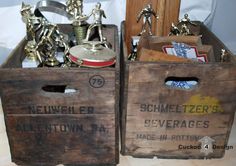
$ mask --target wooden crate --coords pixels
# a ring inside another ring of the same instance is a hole
[[[154,157],[172,159],[191,159],[220,158],[224,156],[225,150],[220,148],[215,149],[215,146],[223,146],[227,145],[228,140],[234,118],[234,114],[236,106],[236,69],[234,57],[230,57],[230,62],[226,63],[219,63],[222,48],[227,49],[221,41],[201,23],[200,32],[203,36],[202,40],[204,44],[212,45],[214,49],[214,55],[217,62],[206,64],[162,63],[154,62],[135,62],[127,61],[127,48],[124,39],[125,24],[122,22],[122,46],[121,65],[122,72],[121,89],[124,89],[121,95],[122,121],[122,149],[121,151],[123,155],[130,155],[134,157],[150,158]],[[170,79],[184,80],[191,79],[198,81],[198,86],[191,90],[185,90],[170,88],[164,83]],[[200,152],[203,144],[198,141],[207,136],[215,141],[209,140],[207,144],[209,148],[214,148],[213,153],[207,154]],[[198,149],[182,149],[186,147]]]
[[[0,69],[0,85],[3,108],[5,116],[6,127],[10,145],[12,161],[20,165],[39,166],[54,166],[58,164],[71,165],[116,165],[119,161],[118,123],[120,66],[118,38],[118,30],[116,26],[108,25],[104,29],[104,34],[111,43],[115,52],[117,53],[117,62],[115,67],[100,69],[76,68],[65,69],[59,68],[48,68],[26,69],[21,68],[21,63],[24,58],[22,51],[26,42],[24,39],[18,46],[4,65]],[[68,33],[72,33],[72,26],[68,25],[60,25],[61,32]],[[74,89],[76,93],[64,93],[65,86]]]

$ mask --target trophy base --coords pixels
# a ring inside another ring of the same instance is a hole
[[[59,67],[60,66],[60,62],[54,57],[49,57],[51,58],[48,58],[46,62],[44,64],[45,66],[50,67]]]
[[[76,36],[76,40],[78,45],[83,44],[83,41],[86,37],[88,25],[85,21],[84,23],[78,24],[73,24],[75,36]]]
[[[36,49],[37,45],[35,41],[29,41],[26,45],[24,49],[25,54],[27,59],[31,61],[38,61],[38,58],[36,53]]]

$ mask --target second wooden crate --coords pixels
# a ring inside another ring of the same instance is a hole
[[[230,62],[224,63],[220,63],[221,48],[227,49],[221,41],[203,25],[201,23],[200,32],[203,36],[203,44],[213,45],[216,62],[212,63],[204,64],[165,63],[151,62],[132,62],[127,60],[127,54],[126,43],[122,40],[123,48],[123,52],[121,67],[122,65],[122,89],[124,89],[121,95],[122,111],[122,154],[137,157],[151,158],[157,156],[158,158],[179,159],[191,159],[220,158],[224,156],[234,118],[236,103],[236,67],[234,59],[230,54]],[[166,81],[177,81],[179,80],[192,81],[197,81],[197,86],[191,90],[176,89],[166,85]],[[124,31],[124,22],[122,28],[123,37],[125,36]]]

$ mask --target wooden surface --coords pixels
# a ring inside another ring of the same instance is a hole
[[[36,165],[52,166],[63,163],[68,165],[72,164],[89,165],[116,165],[119,160],[119,136],[118,131],[119,124],[118,120],[119,110],[119,75],[120,71],[118,39],[118,28],[109,24],[105,29],[104,35],[108,37],[108,41],[112,43],[113,49],[117,54],[117,64],[113,67],[103,69],[73,68],[69,69],[55,68],[25,69],[19,68],[21,63],[20,61],[24,55],[22,52],[25,42],[23,41],[20,46],[15,49],[8,62],[4,64],[0,71],[1,75],[0,82],[0,92],[2,100],[3,109],[5,114],[6,128],[9,140],[12,160],[20,165]],[[61,31],[70,31],[70,25],[62,25]],[[75,93],[64,93],[65,88],[74,89]]]
[[[210,45],[204,45],[203,46],[201,37],[197,36],[183,36],[185,37],[177,36],[159,37],[142,36],[139,43],[138,50],[138,51],[143,48],[144,48],[157,51],[163,51],[163,46],[168,46],[172,45],[172,41],[178,42],[182,43],[183,42],[191,46],[195,46],[197,49],[199,54],[203,54],[207,55],[207,62],[216,62],[216,60],[214,56],[214,51],[212,46]],[[139,52],[138,54],[138,59],[139,57]]]
[[[1,71],[1,78],[2,98],[3,108],[5,112],[6,123],[12,155],[13,161],[23,165],[37,165],[49,163],[53,165],[62,163],[67,164],[92,164],[96,163],[103,164],[111,164],[116,162],[116,128],[115,95],[115,72],[105,71],[90,72],[86,71],[78,71],[68,70],[61,72],[61,70],[50,70],[53,74],[49,75],[48,71],[42,70],[35,71],[31,70],[20,70],[14,70],[14,73]],[[55,92],[46,92],[41,88],[46,85],[65,85],[77,90],[77,92],[72,94],[59,93]],[[95,89],[89,81],[95,76],[99,76],[104,79],[105,83],[103,87]],[[35,79],[30,78],[34,75]]]
[[[163,20],[156,24],[158,24],[157,31],[157,35],[160,36],[164,36],[168,35],[170,31],[171,25],[172,22],[176,24],[178,23],[179,15],[180,6],[181,0],[159,0],[159,1],[158,5],[157,10],[159,9],[163,10],[164,16],[162,13],[160,16],[160,20]],[[164,10],[163,8],[164,5]]]
[[[188,146],[201,146],[199,140],[206,136],[215,140],[215,146],[222,146],[227,145],[229,133],[231,130],[236,104],[236,94],[234,93],[236,89],[236,70],[235,66],[201,65],[184,64],[180,65],[176,64],[148,64],[134,63],[127,65],[129,74],[128,77],[128,93],[125,97],[127,100],[127,112],[123,119],[126,124],[122,131],[124,132],[123,148],[122,153],[128,155],[139,157],[152,157],[156,156],[159,158],[180,158],[184,159],[199,158],[203,158],[206,156],[198,150],[179,149],[179,145]],[[184,90],[169,88],[165,84],[165,80],[172,77],[181,78],[196,78],[200,81],[196,89],[188,90]],[[219,158],[223,156],[225,150],[217,149],[211,154],[207,155],[208,158]]]
[[[141,57],[139,59],[139,61],[146,62],[178,62],[182,63],[185,62],[189,62],[191,63],[192,61],[188,59],[179,57],[173,55],[169,55],[164,53],[160,51],[156,51],[143,48],[141,48],[141,50],[139,52],[140,55],[137,57]]]
[[[140,157],[152,157],[157,156],[160,158],[204,158],[205,156],[198,151],[194,150],[184,150],[180,151],[177,146],[181,145],[202,145],[198,141],[197,137],[209,136],[216,140],[216,144],[223,145],[227,144],[232,122],[234,117],[236,96],[234,92],[236,91],[236,67],[233,58],[231,58],[232,62],[223,64],[218,63],[202,64],[185,64],[155,63],[127,62],[126,43],[123,41],[124,47],[122,73],[125,73],[121,84],[125,90],[122,94],[122,140],[122,154]],[[220,62],[220,53],[222,48],[228,50],[221,41],[204,26],[202,24],[199,33],[203,35],[203,44],[212,45],[214,50],[214,55],[217,62]],[[170,78],[181,78],[179,79],[193,78],[199,81],[197,87],[187,91],[178,89],[173,89],[165,86],[165,81]],[[192,112],[193,114],[181,108],[184,105],[190,103],[195,106],[207,104],[209,106],[215,102],[214,105],[220,108],[218,111],[200,114]],[[180,122],[185,120],[187,121],[191,120],[196,122],[201,121],[209,123],[209,125],[205,126],[186,127],[182,128],[175,124],[171,126],[171,124]],[[173,112],[168,113],[154,112],[152,108],[164,107],[170,105]],[[206,157],[212,158],[223,157],[224,150],[215,150],[215,152]],[[176,138],[181,135],[194,136],[196,141],[185,139],[176,140]],[[167,135],[164,140],[162,138]]]
[[[207,160],[173,160],[153,159],[139,159],[128,156],[120,156],[120,164],[117,165],[120,166],[174,166],[172,165],[179,166],[200,166],[204,165],[213,166],[235,166],[236,164],[236,157],[235,159],[236,153],[236,120],[233,125],[233,126],[229,141],[229,145],[234,146],[233,150],[226,151],[225,157],[221,159]],[[11,160],[10,150],[7,136],[5,128],[3,112],[1,108],[1,103],[0,106],[0,156],[0,166],[17,166]]]
[[[133,36],[137,36],[141,31],[142,21],[143,23],[142,18],[138,24],[136,21],[137,17],[140,12],[147,4],[151,3],[154,10],[159,16],[159,20],[157,21],[156,19],[152,18],[153,24],[152,31],[154,35],[163,36],[164,36],[168,35],[171,25],[172,22],[177,23],[178,21],[179,12],[180,4],[180,0],[127,0],[126,21],[126,33],[125,40],[126,38],[126,43],[130,44],[131,42],[131,37]],[[130,52],[130,45],[128,45],[128,49]]]

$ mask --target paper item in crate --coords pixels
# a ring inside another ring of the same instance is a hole
[[[196,86],[197,86],[198,83],[195,81],[168,81],[167,80],[166,85],[173,88],[177,88],[185,90],[188,90],[194,88]]]
[[[176,56],[178,56],[191,59],[198,57],[196,56],[196,52],[194,52],[192,48],[188,45],[184,43],[180,43],[172,42],[173,48],[174,46],[173,53],[175,53]]]
[[[190,46],[184,43],[182,43],[172,42],[172,45],[164,46],[163,47],[163,51],[168,54],[173,55],[180,57],[181,57],[193,60],[194,61],[202,62],[203,63],[207,62],[207,59],[205,55],[199,55],[197,48],[198,47],[192,46]]]
[[[64,63],[64,52],[57,52],[56,54],[56,58],[60,63]]]
[[[196,47],[192,47],[184,43],[182,43],[172,42],[172,46],[170,46],[164,47],[164,51],[168,54],[169,54],[181,57],[195,60],[196,58],[197,60],[197,52]]]
[[[27,58],[25,58],[22,63],[22,68],[37,68],[39,64],[39,62],[37,61],[31,60]]]
[[[74,89],[70,89],[69,88],[65,89],[65,92],[64,93],[66,94],[74,93],[78,92]]]

